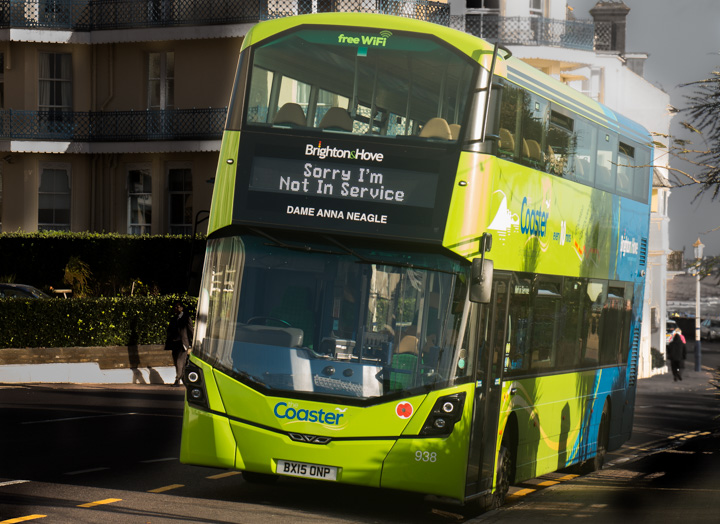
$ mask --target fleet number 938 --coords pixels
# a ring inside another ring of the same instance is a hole
[[[415,453],[415,461],[420,462],[431,462],[433,463],[437,461],[437,456],[436,452],[432,452],[417,450]]]

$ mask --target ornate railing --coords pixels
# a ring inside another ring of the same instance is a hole
[[[35,28],[86,31],[113,29],[194,25],[212,25],[257,22],[263,20],[316,12],[368,12],[395,15],[429,21],[448,26],[449,16],[449,4],[426,0],[316,0],[315,5],[312,0],[0,0],[0,28]]]
[[[169,140],[215,140],[221,138],[225,122],[227,108],[211,108],[207,109],[190,109],[100,112],[4,110],[0,111],[0,139],[25,140],[50,140],[100,142]]]
[[[611,46],[611,23],[607,22],[593,23],[592,21],[560,20],[532,17],[504,17],[497,15],[469,14],[461,17],[453,17],[451,24],[453,27],[492,42],[499,42],[506,45],[548,46],[587,50],[609,50]]]
[[[507,45],[532,45],[555,46],[580,49],[611,49],[611,26],[609,22],[595,23],[588,21],[553,20],[535,17],[505,17],[489,14],[469,14],[451,17],[449,4],[428,0],[0,0],[0,28],[27,28],[57,30],[88,31],[137,28],[236,24],[241,23],[254,23],[264,20],[317,12],[362,12],[387,14],[422,20],[452,27],[492,41],[499,41]]]

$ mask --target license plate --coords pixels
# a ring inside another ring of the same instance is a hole
[[[277,460],[277,474],[299,477],[335,481],[337,480],[337,467],[313,464],[282,460]]]

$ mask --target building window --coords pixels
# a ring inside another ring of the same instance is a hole
[[[4,98],[4,53],[0,53],[0,109],[5,109]]]
[[[40,124],[45,132],[59,133],[71,131],[68,127],[71,123],[72,99],[72,63],[71,54],[61,53],[39,53],[39,97],[38,106],[40,113]]]
[[[135,235],[150,234],[152,221],[152,180],[149,167],[135,167],[128,170],[128,233]]]
[[[174,52],[168,52],[154,53],[149,53],[148,92],[148,109],[155,110],[162,110],[174,107]]]
[[[530,16],[543,17],[544,15],[544,0],[529,0],[529,4]]]
[[[500,0],[466,0],[466,7],[469,9],[479,9],[490,10],[494,11],[499,12],[500,8]]]
[[[192,170],[188,167],[170,167],[168,171],[169,213],[169,234],[188,235],[192,234],[192,228],[193,224],[192,215]]]
[[[70,231],[70,207],[71,203],[70,192],[70,176],[68,167],[52,166],[41,167],[38,207],[38,230],[51,230]]]

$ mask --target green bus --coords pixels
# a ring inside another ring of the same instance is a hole
[[[572,466],[591,470],[601,467],[605,454],[628,439],[632,428],[650,208],[652,150],[648,133],[640,126],[511,56],[509,51],[462,32],[429,23],[384,15],[330,13],[296,16],[259,23],[249,31],[242,46],[216,174],[195,338],[184,380],[187,389],[181,448],[182,463],[241,470],[246,481],[266,481],[288,476],[418,492],[479,509],[502,505],[511,483]]]

